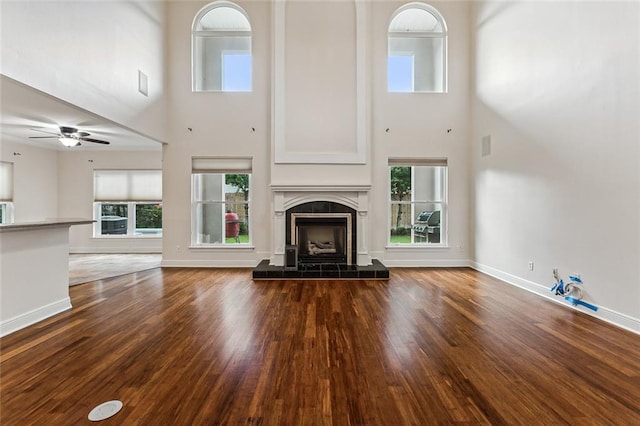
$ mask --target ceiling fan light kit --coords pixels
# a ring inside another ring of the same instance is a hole
[[[63,137],[58,139],[61,143],[67,147],[71,147],[79,145],[80,141],[77,139],[67,137]]]

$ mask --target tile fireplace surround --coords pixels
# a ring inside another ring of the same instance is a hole
[[[272,185],[273,203],[274,208],[273,217],[273,240],[274,244],[271,258],[263,260],[253,271],[253,279],[302,279],[307,278],[320,279],[324,278],[333,279],[389,279],[389,271],[380,261],[371,258],[368,252],[368,244],[367,237],[369,233],[368,213],[370,185]],[[296,270],[285,269],[284,263],[285,246],[291,243],[286,241],[287,229],[287,221],[286,214],[287,210],[300,205],[314,202],[336,203],[350,208],[356,211],[354,229],[355,239],[354,243],[357,249],[352,265],[335,263],[299,264]]]

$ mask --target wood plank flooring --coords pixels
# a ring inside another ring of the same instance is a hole
[[[538,425],[640,425],[640,337],[508,285],[470,269],[392,269],[390,281],[252,281],[250,269],[204,269],[158,268],[70,288],[73,309],[0,339],[0,423],[4,425],[88,425],[87,414],[97,404],[117,398],[125,404],[120,412],[100,425],[424,425],[447,424]]]

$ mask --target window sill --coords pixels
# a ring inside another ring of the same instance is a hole
[[[199,250],[227,250],[225,249],[234,250],[254,250],[255,246],[248,244],[200,244],[196,245],[190,245],[188,249]]]
[[[416,90],[410,91],[391,91],[387,90],[387,93],[392,94],[448,94],[448,90],[440,91],[420,91]]]
[[[119,239],[162,239],[163,237],[162,236],[150,235],[119,235],[113,234],[115,235],[105,235],[93,236],[92,239],[100,240]]]
[[[386,245],[384,249],[391,250],[402,250],[406,249],[411,250],[421,250],[425,249],[430,250],[447,250],[451,248],[447,245],[443,244],[421,244],[400,244]]]
[[[250,90],[230,90],[212,89],[202,90],[192,89],[192,93],[223,93],[227,94],[240,93],[251,93],[254,91]]]

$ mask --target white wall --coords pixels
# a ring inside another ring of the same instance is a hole
[[[58,164],[56,151],[37,148],[22,144],[17,144],[1,139],[0,144],[0,160],[13,163],[14,199],[14,222],[27,222],[40,221],[58,217],[58,198],[57,194]]]
[[[141,1],[2,1],[0,5],[2,60],[0,66],[0,72],[14,79],[123,125],[160,140],[164,140],[166,131],[165,108],[165,2]],[[149,97],[138,92],[138,69],[148,75]]]
[[[347,184],[370,185],[369,142],[370,105],[369,46],[370,6],[367,2],[345,1],[336,2],[310,1],[301,2],[289,1],[275,2],[272,21],[274,38],[272,46],[274,74],[272,96],[273,150],[272,183],[276,185],[290,185],[293,175],[297,184],[308,185],[330,185]],[[328,165],[340,164],[337,168]]]
[[[366,164],[274,164],[272,123],[275,103],[283,93],[289,104],[315,106],[305,92],[292,91],[274,92],[271,69],[279,59],[273,43],[274,15],[269,2],[237,2],[248,13],[253,32],[253,93],[191,93],[191,50],[190,31],[194,16],[208,1],[168,3],[170,69],[169,142],[164,151],[164,208],[165,229],[163,251],[165,265],[237,265],[254,266],[258,261],[271,256],[273,209],[270,185],[373,185],[370,211],[371,247],[375,256],[397,265],[449,265],[468,264],[469,255],[468,214],[469,177],[468,154],[469,115],[469,4],[457,2],[433,3],[443,13],[450,29],[449,47],[450,89],[448,94],[388,94],[386,88],[386,59],[388,23],[392,14],[403,2],[371,2],[364,11],[366,30],[365,50],[367,114],[365,133],[367,138]],[[253,180],[251,226],[254,250],[221,249],[190,249],[191,218],[190,203],[190,169],[192,156],[253,156]],[[450,166],[449,177],[450,194],[449,249],[387,250],[388,230],[388,160],[391,156],[448,157]],[[309,58],[303,54],[296,65],[291,55],[310,34],[291,35],[291,31],[304,32],[300,28],[287,24],[285,69],[304,71]],[[340,30],[350,45],[356,46],[355,10],[349,9],[353,28]],[[290,126],[296,127],[298,140],[304,132],[287,121],[296,114],[285,116],[284,134],[291,138]],[[353,86],[357,85],[355,56],[348,64]],[[287,140],[293,150],[310,150],[305,141],[298,142]],[[341,122],[341,126],[353,137],[356,127]],[[322,125],[332,127],[333,121],[326,118]],[[322,84],[332,84],[329,76]],[[324,52],[322,46],[316,46],[318,52]],[[390,133],[383,132],[386,127],[392,128]]]
[[[356,32],[356,9],[354,1],[328,2],[309,1],[305,2],[286,1],[283,28],[283,93],[277,93],[284,101],[283,151],[308,153],[348,153],[357,151],[356,66],[357,51]]]
[[[640,332],[640,153],[639,148],[640,2],[483,2],[474,4],[473,16],[475,51],[472,147],[473,155],[475,256],[478,268],[551,298],[552,269],[557,267],[564,278],[571,273],[579,273],[584,281],[585,299],[601,308],[596,315]],[[481,157],[481,138],[491,135],[492,155]],[[528,271],[528,261],[534,261],[534,271]]]
[[[58,155],[59,170],[57,191],[58,197],[58,217],[93,219],[93,205],[94,183],[93,171],[97,169],[108,170],[128,169],[137,170],[154,170],[162,169],[162,151],[60,151]],[[161,253],[162,239],[154,237],[136,237],[114,236],[93,238],[93,226],[75,226],[70,228],[69,243],[71,253]]]
[[[197,11],[210,2],[202,1],[168,2],[168,14],[171,18],[168,24],[168,51],[170,99],[169,110],[169,144],[164,147],[163,162],[163,227],[163,265],[242,266],[253,267],[263,258],[268,258],[271,231],[269,160],[270,129],[269,114],[271,86],[270,34],[271,5],[267,2],[237,2],[248,14],[252,28],[253,80],[253,91],[240,93],[206,92],[191,92],[191,26]],[[190,249],[191,235],[191,156],[230,156],[253,157],[250,226],[252,230],[252,249]]]
[[[400,1],[373,2],[372,34],[373,116],[371,129],[373,150],[372,160],[373,178],[370,218],[373,223],[371,241],[373,257],[377,257],[390,266],[446,266],[467,265],[470,259],[469,226],[469,171],[468,146],[470,113],[469,102],[469,68],[470,46],[469,4],[465,2],[428,2],[443,15],[448,27],[448,93],[441,94],[419,93],[388,93],[386,76],[387,62],[387,32],[392,13],[406,2]],[[410,248],[387,248],[390,223],[388,161],[389,157],[448,158],[449,211],[448,247],[420,249]]]

